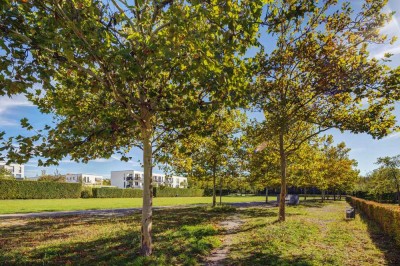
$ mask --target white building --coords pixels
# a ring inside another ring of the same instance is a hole
[[[12,173],[13,176],[18,179],[22,179],[25,177],[24,170],[24,165],[16,164],[12,164],[6,165],[6,162],[2,162],[4,161],[0,162],[0,168],[4,168]]]
[[[102,176],[87,174],[66,174],[66,182],[73,183],[81,183],[85,185],[102,185],[103,178]]]
[[[144,173],[139,171],[129,170],[125,170],[121,171],[111,171],[111,185],[120,188],[138,188],[143,189]],[[187,188],[187,178],[178,176],[168,176],[161,174],[153,173],[153,186],[156,187],[161,186],[166,186],[176,188]]]

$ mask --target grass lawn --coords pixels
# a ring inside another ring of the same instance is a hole
[[[232,245],[228,265],[355,265],[400,265],[400,256],[399,247],[395,247],[394,240],[383,235],[375,223],[368,221],[357,213],[356,220],[346,220],[344,211],[348,204],[343,201],[338,202],[329,201],[324,204],[310,201],[295,207],[288,207],[286,222],[282,223],[277,223],[277,208],[254,208],[241,210],[240,213],[245,223],[236,235]]]
[[[118,217],[77,216],[58,218],[22,219],[7,219],[0,221],[0,265],[196,265],[201,258],[210,252],[213,248],[218,247],[221,243],[219,234],[223,233],[217,224],[228,216],[233,208],[218,208],[214,210],[204,207],[186,209],[154,211],[153,227],[154,255],[146,259],[138,255],[140,242],[140,214]]]
[[[108,209],[142,207],[142,198],[90,198],[88,199],[49,199],[15,200],[0,200],[0,214],[38,212],[61,211],[79,210]],[[201,204],[210,204],[212,201],[212,197],[162,197],[153,199],[153,206],[169,206],[178,205]],[[238,202],[263,201],[266,199],[261,196],[253,196],[239,197],[241,196],[234,197],[231,196],[227,197],[223,197],[222,201],[226,203],[229,202]]]
[[[246,222],[233,235],[227,265],[400,265],[400,253],[392,240],[381,233],[374,223],[365,220],[358,215],[355,220],[346,221],[343,217],[347,202],[330,202],[325,203],[307,202],[300,206],[287,208],[288,214],[286,223],[277,223],[277,208],[260,208],[236,209],[224,207],[213,210],[208,207],[196,207],[187,209],[159,210],[154,212],[153,236],[154,242],[154,255],[146,259],[139,256],[140,214],[118,217],[78,216],[57,218],[11,219],[0,220],[0,265],[80,265],[199,265],[214,248],[221,245],[221,240],[228,232],[222,229],[219,223],[233,215],[238,216]]]

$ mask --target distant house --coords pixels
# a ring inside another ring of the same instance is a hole
[[[66,182],[73,183],[81,183],[85,185],[102,185],[103,178],[102,176],[87,174],[66,174]]]
[[[24,179],[25,174],[24,173],[24,165],[18,164],[11,164],[7,165],[6,162],[2,161],[0,163],[0,168],[4,168],[12,173],[13,176],[17,179]]]
[[[121,171],[111,171],[111,185],[120,188],[136,188],[143,189],[144,173],[140,171],[130,170],[125,170]],[[161,174],[153,173],[153,186],[155,187],[162,186],[166,186],[176,188],[187,188],[187,178],[178,176],[168,176]]]

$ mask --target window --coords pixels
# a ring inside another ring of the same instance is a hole
[[[139,185],[138,182],[135,182],[135,186],[138,186]]]

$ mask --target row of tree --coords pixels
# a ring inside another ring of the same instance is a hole
[[[224,110],[216,113],[208,118],[210,120],[208,124],[216,128],[206,135],[193,134],[189,137],[175,142],[168,151],[163,159],[167,163],[166,170],[189,176],[191,187],[212,188],[213,192],[213,207],[216,203],[216,188],[221,194],[223,189],[243,189],[250,188],[254,190],[273,189],[280,188],[281,180],[279,153],[274,147],[274,139],[265,142],[261,151],[255,152],[257,146],[265,139],[265,135],[260,134],[260,125],[256,122],[248,122],[245,114],[237,110],[231,111]],[[333,136],[314,136],[295,150],[287,162],[287,186],[303,188],[317,188],[322,191],[328,190],[333,191],[351,191],[358,178],[357,162],[349,158],[349,150],[343,142],[333,146]]]
[[[379,167],[366,175],[365,177],[360,177],[356,189],[362,192],[366,192],[374,196],[374,199],[381,201],[383,196],[386,194],[390,194],[395,196],[394,199],[400,206],[400,155],[390,157],[379,157],[376,163]]]
[[[78,162],[85,162],[97,158],[108,158],[115,153],[122,154],[122,160],[129,160],[128,152],[135,146],[143,149],[144,182],[141,239],[142,254],[152,254],[152,166],[158,163],[169,162],[168,155],[175,143],[204,141],[217,152],[208,156],[216,156],[212,165],[204,169],[195,168],[191,171],[210,171],[215,177],[222,165],[232,165],[229,174],[243,164],[240,157],[232,157],[228,147],[224,156],[219,156],[219,150],[232,145],[226,135],[234,134],[215,121],[224,120],[223,112],[234,112],[239,108],[263,111],[265,120],[255,127],[258,142],[257,152],[275,151],[279,167],[281,194],[279,220],[285,221],[285,194],[291,166],[305,144],[312,146],[312,139],[330,128],[337,128],[357,133],[366,132],[378,138],[390,133],[395,125],[395,118],[392,114],[393,104],[398,98],[400,69],[393,70],[368,55],[368,44],[389,41],[379,31],[393,16],[382,12],[387,0],[365,1],[359,11],[352,10],[350,2],[297,0],[263,1],[259,0],[199,1],[178,0],[132,1],[119,0],[103,1],[95,0],[75,1],[31,0],[27,1],[3,1],[0,11],[0,95],[23,93],[44,113],[52,115],[54,121],[41,129],[35,128],[25,118],[20,122],[25,129],[33,131],[30,135],[12,137],[4,141],[1,149],[10,161],[24,162],[35,156],[42,158],[38,165],[52,165],[67,156]],[[216,136],[210,140],[197,137],[206,135]],[[191,160],[208,160],[204,156]],[[328,176],[331,169],[324,169]]]

